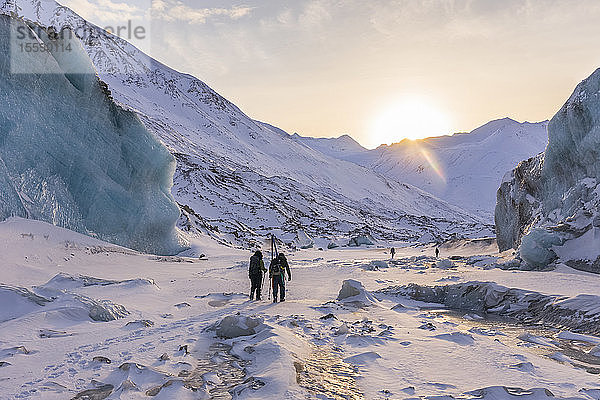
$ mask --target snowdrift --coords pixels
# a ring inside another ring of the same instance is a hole
[[[55,279],[44,285],[37,287],[32,290],[25,288],[2,284],[0,282],[0,300],[3,306],[0,310],[0,322],[22,317],[32,313],[43,312],[49,317],[56,317],[76,321],[92,320],[98,322],[109,322],[126,316],[130,313],[123,306],[107,300],[98,300],[64,289],[54,288]]]
[[[44,28],[0,14],[0,165],[0,220],[15,216],[41,220],[124,246],[149,253],[172,254],[182,250],[175,226],[180,212],[170,192],[175,164],[174,159],[163,145],[147,130],[134,113],[125,110],[115,103],[106,85],[97,78],[93,64],[77,38],[68,34],[51,39]],[[39,35],[39,42],[56,52],[19,52],[19,30]],[[32,72],[19,73],[22,65]]]

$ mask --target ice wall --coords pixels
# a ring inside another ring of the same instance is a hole
[[[498,192],[495,216],[499,249],[517,248],[524,265],[531,268],[543,268],[557,259],[575,268],[600,273],[600,186],[598,182],[600,175],[600,68],[578,85],[573,94],[550,122],[548,127],[549,143],[544,154],[520,164],[504,181]]]
[[[0,219],[17,216],[42,220],[137,250],[160,254],[171,254],[182,250],[182,245],[175,228],[179,210],[170,193],[175,162],[165,147],[144,127],[135,114],[123,109],[113,101],[107,88],[97,77],[91,62],[77,39],[65,35],[63,39],[53,40],[54,49],[63,49],[68,43],[71,51],[36,52],[18,51],[18,32],[37,32],[39,43],[49,44],[50,40],[45,32],[16,19],[0,15]]]

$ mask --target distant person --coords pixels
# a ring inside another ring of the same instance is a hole
[[[269,273],[272,284],[273,296],[273,303],[277,302],[278,296],[278,290],[279,292],[279,298],[281,302],[285,302],[285,274],[287,271],[288,278],[291,282],[291,274],[288,262],[284,254],[280,253],[272,262],[269,269]]]
[[[390,250],[391,258],[393,259],[395,255],[396,251],[395,248],[392,247]]]
[[[439,258],[439,254],[440,252],[438,247],[436,247],[435,250],[435,257],[438,258]]]
[[[256,291],[256,300],[261,300],[261,293],[263,277],[263,273],[267,271],[264,265],[263,257],[261,251],[257,250],[251,257],[250,260],[249,273],[249,277],[251,281],[251,285],[250,300],[254,300],[254,295]]]

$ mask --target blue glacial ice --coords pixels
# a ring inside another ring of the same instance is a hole
[[[600,243],[597,239],[600,233],[600,68],[589,77],[580,83],[568,100],[548,124],[549,143],[544,153],[522,163],[505,178],[498,192],[496,212],[496,228],[500,250],[518,247],[525,266],[531,268],[542,268],[556,260],[574,268],[600,274]]]
[[[13,216],[37,219],[144,252],[159,254],[173,254],[182,250],[183,245],[175,226],[180,211],[170,192],[176,161],[168,151],[143,125],[135,114],[125,110],[113,101],[107,88],[98,78],[91,62],[78,40],[68,36],[51,40],[44,31],[15,19],[0,14],[0,220]],[[19,33],[36,31],[38,43],[54,43],[50,52],[35,52],[19,51]],[[63,50],[69,44],[70,51]]]

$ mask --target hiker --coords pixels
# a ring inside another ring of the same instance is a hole
[[[439,252],[440,254],[439,249],[437,246],[435,249],[435,257],[438,258],[439,258]]]
[[[251,282],[251,287],[250,300],[254,300],[254,294],[256,291],[256,300],[261,300],[261,292],[263,276],[263,272],[267,271],[264,265],[263,257],[261,251],[257,250],[250,258],[249,275]]]
[[[393,259],[395,255],[396,251],[395,252],[395,248],[392,247],[390,250],[391,258]]]
[[[285,256],[283,253],[279,253],[279,254],[272,262],[269,269],[269,274],[271,279],[273,292],[273,302],[277,302],[278,295],[277,297],[278,289],[280,295],[279,297],[281,302],[285,302],[285,273],[287,270],[288,278],[291,282],[291,274],[290,270],[289,265]]]

